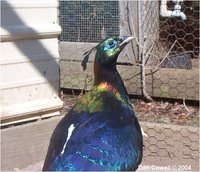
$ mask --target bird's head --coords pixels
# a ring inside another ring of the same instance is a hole
[[[133,37],[124,37],[119,36],[115,37],[110,37],[104,40],[97,46],[97,50],[95,58],[95,62],[96,62],[105,66],[108,65],[112,64],[114,61],[114,64],[117,60],[117,58],[120,53],[123,49],[128,43],[129,41],[133,39]]]
[[[86,68],[86,64],[88,60],[90,52],[91,53],[95,48],[96,50],[95,63],[97,63],[104,66],[110,66],[110,64],[116,63],[117,59],[117,58],[120,53],[124,48],[133,38],[134,37],[122,36],[118,36],[114,37],[108,37],[105,39],[92,49],[84,54],[84,56],[85,56],[83,61],[82,64],[84,71]]]

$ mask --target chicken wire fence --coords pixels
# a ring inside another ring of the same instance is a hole
[[[142,171],[195,171],[199,171],[199,131],[198,127],[181,126],[153,123],[140,122],[140,124],[143,129],[148,136],[148,137],[144,136],[144,151],[143,162],[139,168]],[[155,169],[161,167],[161,169]],[[142,165],[146,164],[147,166]]]
[[[85,1],[60,1],[60,22],[62,29],[62,33],[60,37],[60,41],[81,42],[99,42],[102,38],[102,33],[105,30],[108,35],[119,35],[119,3],[116,1],[112,1],[108,2],[100,1],[91,2]]]
[[[199,50],[199,1],[183,1],[181,4],[181,11],[186,15],[186,21],[179,17],[162,17],[160,14],[160,6],[161,2],[157,1],[59,1],[59,19],[62,30],[60,37],[61,78],[61,87],[69,89],[88,89],[92,86],[93,74],[92,63],[94,59],[94,53],[91,57],[86,72],[82,71],[81,64],[83,53],[90,49],[94,46],[107,35],[132,35],[136,38],[126,48],[121,54],[119,59],[118,69],[124,81],[129,94],[134,95],[143,95],[143,89],[142,81],[144,80],[145,84],[145,91],[150,95],[154,97],[159,97],[198,100],[199,88],[199,74],[198,70]],[[175,2],[167,1],[167,10],[174,10]],[[146,78],[141,78],[141,67],[143,65]],[[142,64],[142,57],[144,60],[145,64]]]
[[[199,6],[198,1],[184,1],[181,5],[181,11],[186,15],[187,19],[183,20],[179,17],[170,18],[160,16],[160,2],[156,1],[60,1],[60,10],[59,19],[62,30],[60,37],[61,81],[61,88],[73,90],[86,90],[90,89],[93,83],[93,67],[94,53],[90,57],[87,69],[84,73],[81,64],[83,53],[92,48],[107,35],[133,35],[136,39],[129,44],[121,54],[118,60],[118,70],[123,79],[129,94],[134,95],[142,95],[141,76],[141,56],[145,57],[146,90],[149,95],[157,97],[198,100],[199,88],[199,73],[198,69],[199,51]],[[168,167],[167,165],[175,165],[179,164],[181,166],[171,166],[169,171],[178,170],[198,170],[198,144],[199,136],[197,127],[190,128],[165,125],[161,124],[141,123],[141,125],[149,137],[144,137],[144,162],[152,156],[152,164],[160,166]],[[168,10],[173,10],[174,6],[174,2],[168,1],[167,6]],[[142,171],[151,169],[140,166]]]

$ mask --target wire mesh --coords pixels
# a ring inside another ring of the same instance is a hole
[[[102,39],[102,35],[106,34],[107,35],[119,35],[119,5],[118,1],[60,1],[60,22],[62,29],[62,33],[60,37],[61,42],[62,41],[81,42],[98,42]]]
[[[92,64],[88,65],[88,70],[84,73],[82,72],[81,63],[83,53],[90,49],[106,35],[118,35],[121,33],[125,33],[129,34],[134,33],[140,45],[134,43],[134,46],[140,47],[140,50],[134,54],[139,57],[146,54],[146,91],[152,96],[158,97],[199,100],[199,72],[198,74],[199,60],[199,5],[198,1],[183,1],[181,4],[181,11],[186,14],[187,19],[183,20],[179,17],[164,17],[160,16],[160,2],[156,1],[67,1],[60,1],[60,22],[62,29],[62,33],[60,37],[61,63],[61,88],[79,89],[90,88],[92,84],[91,79],[93,74],[92,69]],[[120,65],[118,65],[118,69],[121,75],[124,80],[129,94],[138,95],[142,94],[141,87],[140,69],[137,65],[141,62],[133,59],[133,57],[124,57],[130,54],[131,48],[127,49],[128,45],[121,55],[125,56],[120,58]],[[168,1],[167,6],[168,10],[174,10],[174,2]],[[130,28],[134,28],[134,32],[130,32]],[[90,82],[84,80],[89,77]],[[94,58],[90,58],[91,63]],[[152,72],[155,68],[157,72]],[[129,6],[133,8],[128,10]],[[120,6],[124,3],[124,7]]]
[[[140,20],[139,18],[140,23],[139,28],[140,26],[140,42],[143,47],[144,45],[144,39],[146,39],[146,43],[147,47],[146,47],[144,52],[148,50],[151,45],[155,43],[157,47],[153,49],[154,57],[151,58],[151,62],[153,61],[154,63],[150,63],[152,66],[157,64],[165,58],[164,63],[159,66],[167,68],[186,69],[190,69],[193,67],[198,67],[197,63],[199,62],[195,59],[199,58],[199,5],[198,1],[185,1],[181,4],[181,8],[182,12],[186,15],[187,19],[185,21],[180,17],[163,17],[160,15],[158,10],[151,10],[156,7],[156,2],[147,1],[147,2],[141,0],[139,8]],[[171,1],[167,1],[167,10],[173,11],[175,3]],[[168,54],[166,59],[165,54]],[[155,58],[157,55],[157,59]]]
[[[149,48],[153,47],[147,65],[150,69],[146,70],[146,78],[147,92],[152,96],[168,98],[198,100],[199,98],[199,74],[198,70],[199,50],[199,5],[198,1],[185,1],[181,4],[182,10],[188,18],[184,21],[177,17],[173,18],[161,17],[159,13],[159,1],[141,1],[139,6],[135,0],[128,3],[125,1],[124,9],[120,10],[120,1],[60,1],[60,22],[62,29],[62,33],[60,37],[61,63],[61,87],[72,89],[89,89],[92,84],[92,78],[93,74],[92,67],[92,63],[88,63],[88,70],[83,72],[81,66],[82,54],[94,46],[102,39],[102,35],[119,35],[124,27],[123,33],[130,33],[130,27],[134,27],[134,33],[142,47],[140,51],[147,54]],[[145,151],[144,159],[147,157],[152,157],[152,164],[155,158],[166,158],[166,162],[172,163],[179,158],[177,162],[186,163],[190,162],[195,164],[196,167],[192,167],[192,170],[198,168],[198,128],[192,129],[181,127],[149,124],[141,125],[147,133],[149,137],[145,139]],[[141,95],[141,88],[140,67],[138,67],[135,60],[133,65],[131,58],[125,58],[130,60],[128,64],[122,63],[118,66],[119,73],[123,78],[129,94],[136,95]],[[174,2],[168,1],[168,10],[174,10]],[[158,71],[152,74],[151,69],[152,66],[158,66]],[[144,45],[144,37],[146,40],[146,46],[143,51]],[[130,11],[128,4],[134,6]],[[157,163],[159,166],[162,162],[158,159]],[[139,56],[139,52],[134,53]],[[121,16],[125,17],[122,21]]]
[[[144,137],[144,155],[140,170],[144,171],[148,170],[149,171],[154,171],[156,170],[151,168],[146,170],[144,164],[149,164],[150,168],[150,165],[168,167],[168,171],[194,171],[199,170],[199,153],[198,148],[199,142],[198,144],[199,136],[198,127],[181,126],[173,125],[150,123],[141,122],[141,125],[148,137]]]
[[[176,54],[180,52],[187,51],[190,53],[192,58],[198,58],[199,54],[199,2],[197,1],[184,1],[184,3],[182,3],[182,10],[184,14],[185,14],[187,18],[184,22],[181,18],[160,18],[160,40],[165,41],[167,47],[170,47],[175,40],[177,40],[179,44],[179,47],[177,46],[176,45],[172,51],[175,55]],[[169,10],[173,10],[173,4],[170,0],[168,3]]]

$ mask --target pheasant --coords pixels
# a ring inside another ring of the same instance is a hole
[[[64,118],[59,122],[54,131],[51,138],[46,158],[43,167],[43,171],[126,171],[130,170],[135,171],[142,160],[143,150],[143,143],[142,132],[138,121],[136,115],[133,110],[125,87],[116,67],[118,55],[133,38],[134,37],[127,37],[117,36],[113,37],[108,37],[89,51],[84,54],[82,65],[85,70],[90,53],[94,50],[96,50],[94,65],[94,84],[90,91],[89,91],[81,97]]]

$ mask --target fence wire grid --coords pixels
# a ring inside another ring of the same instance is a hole
[[[60,1],[60,22],[62,29],[62,33],[60,37],[60,41],[81,42],[99,42],[102,38],[102,33],[106,32],[109,35],[119,35],[119,3],[116,1],[89,1],[91,2],[85,1]]]
[[[128,45],[120,57],[120,63],[117,67],[124,81],[129,94],[134,95],[141,95],[141,79],[140,75],[135,75],[142,71],[137,65],[137,61],[141,51],[146,52],[151,48],[151,54],[148,58],[147,68],[152,68],[146,70],[146,78],[147,92],[152,96],[164,98],[198,100],[199,98],[199,5],[199,1],[183,1],[181,11],[184,12],[187,18],[185,21],[178,17],[170,18],[160,16],[160,1],[63,1],[59,1],[60,5],[59,9],[60,13],[59,18],[62,29],[62,33],[60,37],[61,79],[61,88],[74,89],[90,89],[93,83],[93,63],[89,63],[86,72],[83,72],[81,65],[82,57],[83,53],[90,49],[102,40],[103,35],[115,35],[124,34],[136,36],[139,43],[143,46],[140,51],[137,44]],[[147,157],[152,157],[152,163],[158,162],[154,165],[178,164],[187,169],[192,163],[191,170],[198,170],[199,157],[198,142],[199,137],[198,128],[190,128],[171,126],[165,126],[161,124],[146,124],[142,123],[142,127],[149,137],[144,139],[145,146],[144,151],[144,162]],[[171,1],[167,1],[168,10],[174,10],[174,3]],[[155,73],[151,74],[154,66],[158,66]],[[145,43],[148,49],[144,50],[144,38],[147,39]],[[94,61],[94,54],[90,58],[90,62]]]
[[[183,1],[181,11],[186,14],[187,19],[183,20],[179,17],[168,18],[160,16],[160,2],[156,1],[59,1],[60,5],[59,10],[59,18],[62,31],[60,38],[61,70],[61,87],[65,88],[76,89],[90,88],[92,84],[92,66],[87,69],[86,74],[82,72],[81,63],[83,53],[90,49],[94,46],[101,40],[103,35],[133,34],[138,38],[138,42],[144,47],[144,37],[146,40],[146,50],[142,49],[132,55],[133,49],[138,49],[138,45],[134,44],[132,50],[129,44],[122,54],[124,55],[118,59],[122,62],[118,69],[124,80],[129,94],[136,95],[142,95],[140,75],[134,75],[140,72],[140,68],[137,67],[137,59],[140,55],[141,51],[147,52],[152,47],[149,57],[147,57],[147,68],[152,69],[156,66],[159,71],[152,74],[151,71],[146,70],[146,81],[147,91],[151,96],[158,97],[198,100],[199,89],[199,76],[198,72],[199,64],[199,1]],[[168,10],[173,10],[175,4],[171,1],[167,1]],[[87,82],[85,88],[85,77],[91,82]],[[127,63],[133,64],[133,66],[126,66]],[[133,56],[137,56],[135,62]],[[132,56],[128,58],[125,56]]]

